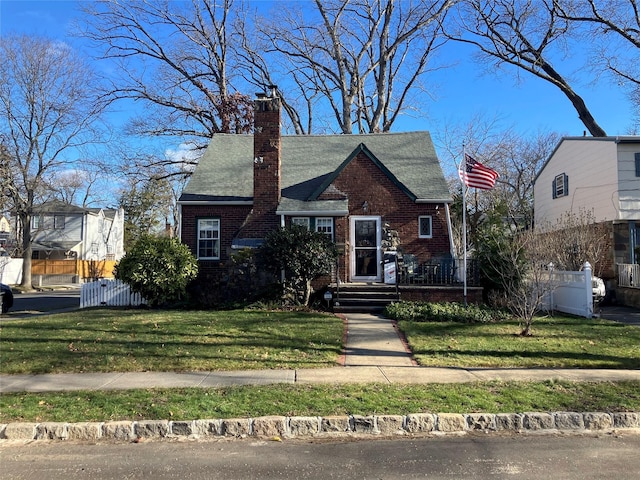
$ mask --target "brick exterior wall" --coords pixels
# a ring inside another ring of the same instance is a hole
[[[359,215],[380,216],[383,225],[388,224],[390,229],[398,231],[401,243],[400,247],[403,251],[417,256],[420,263],[426,262],[435,257],[441,257],[450,255],[450,242],[445,208],[443,204],[416,204],[395,184],[383,172],[367,155],[361,152],[345,167],[332,184],[330,197],[335,198],[335,190],[342,192],[349,198],[349,215]],[[337,218],[335,222],[335,243],[348,245],[350,237],[348,218]],[[432,238],[419,238],[418,216],[428,215],[432,217]],[[340,260],[341,280],[346,281],[349,268],[349,248],[345,248],[345,254]],[[368,207],[366,214],[362,207],[366,200]]]
[[[220,261],[204,260],[199,261],[201,277],[213,276],[218,277],[224,274],[227,270],[227,265],[230,259],[232,242],[251,210],[251,206],[189,205],[182,205],[182,220],[181,239],[190,249],[197,256],[197,220],[201,218],[220,218]]]

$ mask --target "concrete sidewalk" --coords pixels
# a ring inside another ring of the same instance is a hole
[[[358,366],[317,369],[233,371],[219,372],[191,372],[183,373],[161,372],[59,374],[25,375],[0,375],[0,393],[21,392],[41,392],[95,390],[101,391],[152,388],[208,388],[238,385],[298,384],[390,383],[403,384],[456,383],[465,383],[494,380],[509,381],[533,381],[558,380],[595,382],[608,381],[640,381],[640,370],[580,369],[476,369],[454,368]]]
[[[17,392],[39,392],[93,390],[117,390],[141,388],[210,387],[221,387],[237,385],[295,384],[394,383],[400,384],[457,383],[496,380],[508,381],[515,380],[525,381],[560,380],[583,381],[605,381],[640,380],[640,370],[590,369],[522,369],[449,368],[419,367],[415,363],[391,321],[383,317],[369,314],[347,314],[347,337],[344,367],[290,370],[259,370],[208,372],[188,372],[182,373],[166,372],[96,373],[24,375],[0,375],[0,393]]]

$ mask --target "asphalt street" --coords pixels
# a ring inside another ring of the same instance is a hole
[[[65,290],[44,291],[28,293],[16,293],[14,296],[14,304],[9,312],[1,317],[2,319],[23,318],[27,316],[59,312],[78,309],[80,302],[80,289],[63,289]]]
[[[316,439],[307,441],[229,440],[202,441],[80,444],[37,442],[25,445],[0,444],[1,467],[0,479],[119,479],[227,479],[231,480],[304,479],[501,479],[536,480],[543,479],[588,480],[594,479],[636,480],[640,471],[640,435],[561,436],[533,435],[486,436],[479,434],[461,437],[444,436],[413,439],[345,440]]]

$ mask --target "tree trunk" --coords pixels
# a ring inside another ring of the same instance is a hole
[[[574,91],[560,74],[549,64],[545,62],[541,67],[546,74],[551,78],[553,83],[557,85],[565,95],[569,99],[576,110],[580,119],[593,137],[606,137],[607,135],[605,131],[598,124],[590,112],[581,96],[580,96]]]
[[[24,291],[29,291],[33,290],[32,281],[32,274],[31,270],[32,266],[32,251],[31,228],[31,215],[25,214],[20,214],[20,222],[22,225],[22,241],[23,257],[22,280],[20,285]]]
[[[527,337],[532,336],[531,329],[531,324],[532,324],[531,320],[530,320],[525,323],[524,327],[520,333],[520,336]]]
[[[308,306],[312,289],[310,280],[306,280],[305,283],[304,297],[304,301],[303,305]]]

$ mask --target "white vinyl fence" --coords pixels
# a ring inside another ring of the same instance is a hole
[[[83,284],[81,288],[80,304],[80,308],[94,307],[99,306],[138,306],[148,303],[139,294],[131,292],[129,285],[117,280],[99,280],[92,282]]]
[[[582,271],[557,271],[553,270],[550,272],[553,289],[544,301],[543,308],[550,311],[558,311],[588,318],[593,318],[593,295],[592,274],[591,265],[586,261]]]

